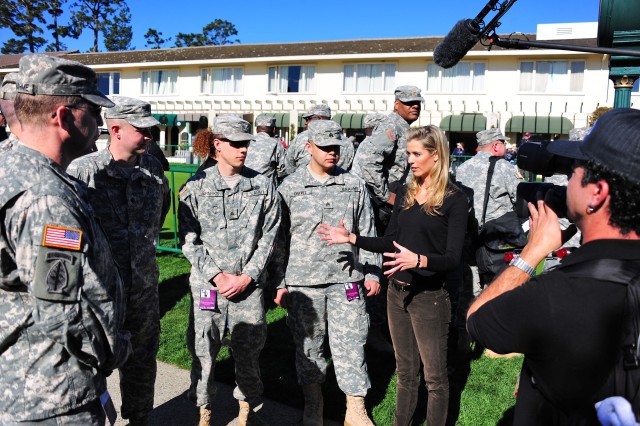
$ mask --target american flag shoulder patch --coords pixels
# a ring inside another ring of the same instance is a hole
[[[79,251],[81,247],[82,237],[82,231],[75,229],[51,225],[45,225],[44,233],[42,242],[42,246],[61,248],[72,250]]]

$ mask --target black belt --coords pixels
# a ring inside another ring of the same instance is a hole
[[[389,280],[389,284],[397,290],[401,292],[406,292],[410,291],[411,287],[411,284],[398,280],[394,278],[390,278]]]

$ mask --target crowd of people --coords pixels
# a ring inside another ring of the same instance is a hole
[[[620,361],[629,312],[626,308],[629,271],[640,270],[640,177],[635,161],[640,161],[640,111],[622,108],[605,114],[583,141],[555,141],[548,150],[575,161],[567,189],[568,216],[582,232],[582,244],[554,270],[532,278],[537,264],[564,243],[557,214],[542,200],[529,204],[529,240],[522,239],[522,223],[513,220],[519,173],[506,158],[508,139],[496,127],[477,132],[478,154],[456,167],[454,179],[448,141],[438,126],[410,127],[420,116],[423,98],[417,86],[399,86],[394,93],[393,112],[366,115],[366,138],[356,147],[332,119],[328,105],[315,105],[303,115],[307,125],[286,150],[275,136],[275,118],[259,114],[253,124],[233,114],[217,115],[210,129],[202,129],[195,137],[193,151],[203,160],[199,169],[179,191],[178,220],[183,254],[192,265],[189,280],[191,306],[186,341],[193,360],[188,396],[199,409],[199,426],[211,424],[216,357],[227,334],[234,359],[239,425],[255,424],[255,402],[263,391],[258,359],[266,340],[265,298],[275,289],[275,303],[285,308],[295,347],[295,371],[304,395],[303,425],[323,425],[323,385],[328,367],[325,348],[330,350],[338,384],[346,399],[345,425],[373,425],[364,401],[371,386],[365,350],[368,339],[388,328],[396,363],[397,389],[394,426],[414,423],[422,371],[427,393],[427,426],[445,425],[449,406],[447,347],[451,321],[461,334],[498,353],[520,352],[525,355],[515,410],[514,425],[598,424],[597,402],[612,396],[626,397],[637,415],[640,405],[634,396],[621,392],[612,375]],[[0,172],[4,182],[0,191],[0,384],[0,422],[4,423],[104,425],[116,416],[106,386],[106,376],[119,369],[123,416],[132,425],[149,425],[153,402],[159,334],[158,266],[155,256],[156,239],[169,208],[170,192],[161,162],[147,151],[156,122],[146,101],[124,96],[107,97],[98,91],[96,73],[81,63],[33,53],[20,59],[19,71],[3,78],[0,107],[12,133],[0,143]],[[94,151],[99,129],[105,123],[111,137],[109,147]],[[507,265],[503,256],[505,246],[522,250]],[[598,406],[610,417],[619,400],[608,400]],[[464,290],[475,270],[480,279],[476,290]],[[627,376],[632,384],[640,383],[632,370]],[[497,222],[501,231],[487,236]]]

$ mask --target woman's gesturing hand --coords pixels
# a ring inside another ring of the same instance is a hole
[[[350,238],[350,234],[347,230],[344,225],[344,221],[340,220],[340,227],[337,227],[325,224],[320,224],[319,228],[316,232],[321,235],[325,235],[320,239],[323,241],[328,241],[327,245],[351,243]]]
[[[393,268],[383,272],[387,276],[391,276],[399,271],[417,267],[418,255],[416,254],[394,241],[393,244],[399,250],[393,253],[387,252],[383,253],[384,256],[392,259],[383,263],[384,266],[393,266]]]

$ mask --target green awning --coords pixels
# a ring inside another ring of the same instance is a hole
[[[507,121],[505,131],[507,133],[522,133],[526,132],[546,134],[568,134],[570,130],[574,128],[573,124],[568,118],[559,116],[517,116],[513,117]]]
[[[276,127],[279,128],[288,128],[290,123],[290,114],[288,113],[264,113],[265,116],[269,116],[277,118],[276,119]]]
[[[487,119],[483,114],[460,114],[458,115],[451,115],[443,118],[440,124],[440,128],[445,131],[454,132],[476,132],[487,129],[486,128]]]
[[[363,129],[363,121],[366,114],[350,113],[340,113],[331,118],[336,122],[344,129]]]
[[[161,125],[170,126],[176,126],[177,124],[178,118],[177,114],[152,114],[154,118],[158,120],[159,121]]]

